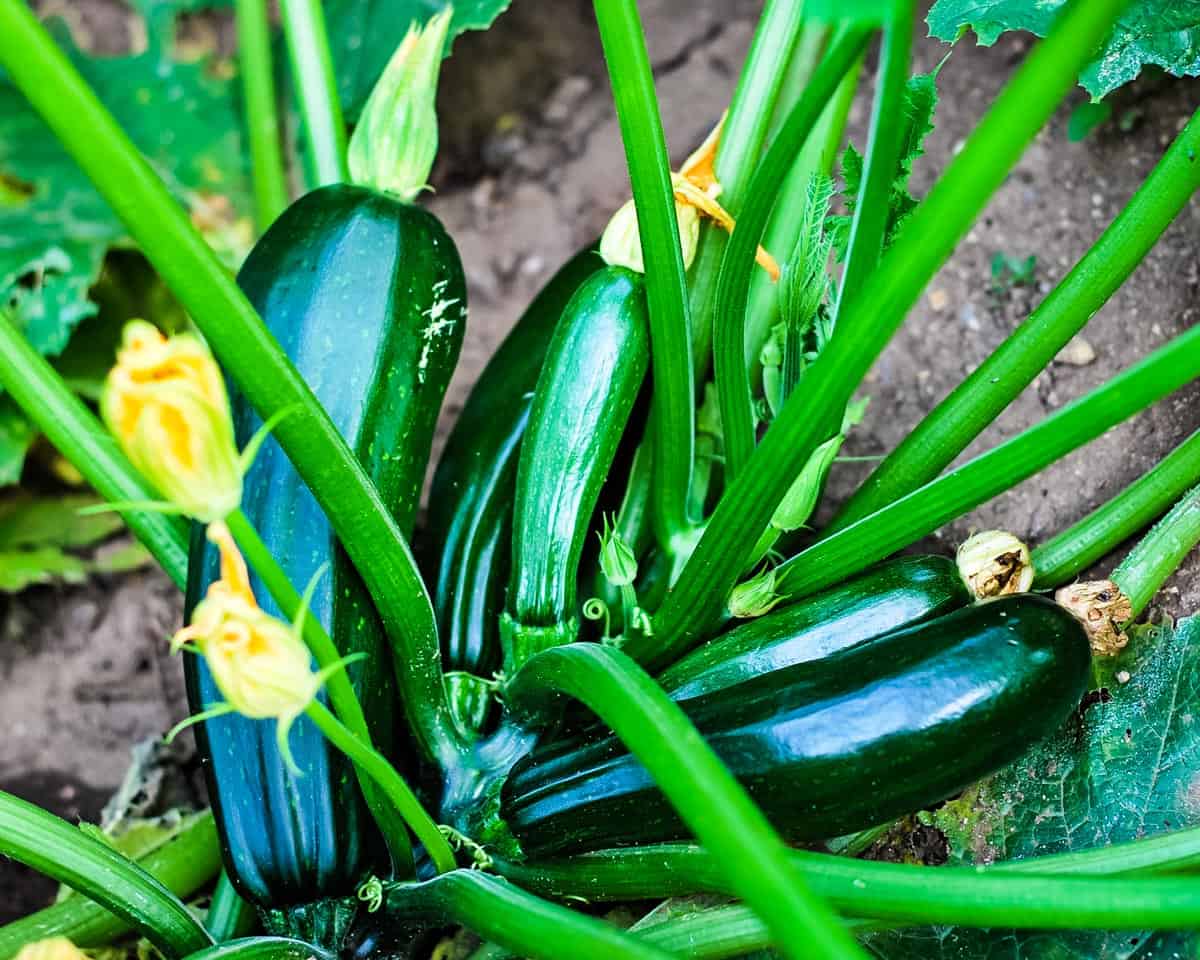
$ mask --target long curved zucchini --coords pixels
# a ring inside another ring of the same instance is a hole
[[[534,390],[558,319],[577,289],[604,264],[590,248],[563,264],[534,299],[487,364],[472,389],[443,450],[434,475],[424,536],[427,545],[425,566],[429,580],[435,583],[434,597],[445,669],[487,676],[500,667],[499,624],[510,569],[512,516],[519,451]]]
[[[292,205],[261,238],[240,272],[238,281],[363,463],[404,532],[411,532],[438,410],[461,343],[465,314],[465,280],[454,244],[432,215],[364,188],[340,185],[315,190]],[[240,894],[263,906],[301,903],[351,892],[367,867],[378,866],[382,851],[349,766],[305,717],[293,726],[289,743],[303,776],[292,776],[276,748],[274,723],[230,715],[199,725],[198,738],[228,870]],[[394,754],[397,710],[389,650],[371,600],[335,538],[324,515],[277,443],[268,439],[246,477],[243,509],[294,583],[301,587],[327,562],[333,569],[318,582],[311,607],[343,654],[362,652],[367,658],[348,667],[378,748]],[[201,539],[194,541],[188,609],[217,575],[216,552]],[[199,711],[220,698],[201,658],[187,658],[187,680],[192,708]],[[233,395],[238,440],[244,442],[261,423],[243,398]],[[272,610],[266,590],[256,589],[261,604]]]
[[[901,557],[879,565],[838,586],[739,625],[698,648],[664,671],[657,680],[677,700],[685,700],[795,664],[817,660],[894,630],[936,617],[967,604],[971,600],[953,560],[942,556]]]
[[[1083,628],[1064,608],[1037,596],[1024,595],[971,606],[811,662],[795,664],[682,703],[698,728],[785,836],[798,840],[835,836],[868,827],[937,802],[1013,760],[1036,741],[1052,732],[1079,703],[1089,674],[1090,650]],[[645,769],[613,738],[576,746],[552,743],[517,762],[500,790],[500,816],[530,859],[684,837],[687,832]]]
[[[553,336],[533,398],[519,461],[514,512],[511,579],[501,628],[506,670],[511,670],[542,648],[573,641],[578,632],[576,592],[580,556],[601,488],[612,463],[648,366],[648,338],[644,287],[641,276],[623,268],[605,266],[583,284],[568,303]]]

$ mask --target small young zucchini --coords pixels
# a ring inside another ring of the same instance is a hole
[[[315,190],[292,205],[260,239],[239,274],[239,283],[360,459],[403,531],[411,533],[439,406],[460,348],[465,318],[465,282],[455,245],[435,218],[424,211],[361,187],[338,185]],[[378,866],[383,849],[364,806],[351,768],[305,717],[292,726],[290,747],[303,776],[292,776],[277,749],[274,723],[230,715],[200,724],[197,735],[227,865],[239,893],[266,908],[350,894],[368,866]],[[367,657],[347,668],[380,751],[397,753],[395,688],[388,645],[368,594],[336,540],[322,512],[277,442],[268,438],[246,477],[243,509],[289,577],[301,589],[326,562],[333,568],[318,581],[311,608],[343,654],[362,653]],[[216,552],[201,538],[194,539],[188,600],[189,609],[217,575]],[[221,698],[201,658],[186,659],[191,706],[198,711]],[[261,423],[243,397],[232,397],[239,441],[245,442]],[[263,607],[276,613],[265,588],[255,587]]]
[[[942,800],[1020,756],[1031,745],[1053,731],[1079,703],[1089,674],[1090,649],[1082,626],[1063,608],[1039,596],[1021,595],[968,607],[811,662],[794,664],[682,703],[698,728],[776,826],[791,840],[813,840],[867,828]],[[500,790],[500,816],[528,858],[542,858],[615,846],[685,838],[688,833],[647,772],[614,738],[597,742],[541,746],[515,765]]]
[[[512,516],[519,452],[533,394],[557,322],[577,289],[604,264],[591,249],[581,252],[561,267],[534,299],[488,363],[472,389],[442,453],[434,475],[424,538],[427,545],[425,565],[429,581],[435,583],[434,597],[445,668],[486,677],[500,668],[499,622],[510,569]]]
[[[512,567],[506,610],[501,622],[505,669],[510,671],[543,648],[573,641],[579,630],[576,591],[580,558],[601,488],[608,473],[647,370],[649,349],[644,288],[641,276],[625,268],[606,266],[595,273],[579,288],[563,312],[539,376],[520,453],[513,520]]]
[[[940,556],[901,557],[881,564],[836,587],[738,625],[701,646],[664,671],[657,679],[674,700],[685,700],[795,664],[816,660],[894,630],[942,615],[971,601],[953,560]]]

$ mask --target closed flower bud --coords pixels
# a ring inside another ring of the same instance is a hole
[[[127,323],[116,363],[106,379],[100,403],[102,417],[128,457],[161,496],[185,514],[205,523],[224,518],[240,505],[242,490],[242,474],[225,386],[215,361],[199,338],[186,333],[166,338],[153,326],[140,320]]]
[[[15,954],[14,960],[88,960],[87,956],[67,938],[59,936],[45,939],[26,944]]]
[[[633,551],[616,530],[612,528],[607,516],[604,521],[605,529],[600,537],[601,543],[599,560],[602,572],[610,584],[615,587],[631,586],[636,579],[638,570],[637,560]]]
[[[1024,543],[1011,533],[996,530],[978,533],[967,539],[958,549],[956,560],[960,575],[974,597],[980,599],[1028,592],[1033,584],[1035,573],[1030,551]]]
[[[730,614],[736,618],[751,618],[764,615],[784,598],[775,593],[776,578],[775,569],[770,568],[734,587],[729,597],[727,606]]]
[[[428,20],[424,27],[412,25],[373,89],[349,143],[348,164],[352,180],[409,201],[425,189],[438,150],[438,126],[435,106],[438,78],[453,10],[449,5]]]

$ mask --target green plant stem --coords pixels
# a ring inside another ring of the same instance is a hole
[[[226,524],[248,563],[267,589],[286,618],[294,620],[300,609],[301,597],[252,524],[242,511],[238,510],[225,519]],[[368,773],[356,766],[355,768],[361,791],[388,849],[394,868],[403,875],[411,875],[414,869],[413,853],[405,819],[391,803]],[[332,671],[326,679],[325,687],[336,715],[359,741],[373,749],[371,732],[360,702],[345,669]],[[328,669],[338,662],[342,654],[316,617],[305,616],[302,627],[302,637],[321,669]]]
[[[226,870],[221,870],[206,914],[204,923],[210,934],[217,943],[223,943],[250,933],[257,923],[257,915],[253,907],[238,894]]]
[[[1130,552],[1113,572],[1111,578],[1131,601],[1133,619],[1137,618],[1146,608],[1163,583],[1175,572],[1185,558],[1200,542],[1200,485],[1185,494],[1175,506]]]
[[[867,278],[877,267],[882,254],[891,207],[891,194],[901,150],[901,138],[904,130],[905,90],[909,76],[914,12],[911,0],[896,0],[892,17],[883,30],[879,65],[864,170],[851,224],[841,284],[834,310],[834,328],[843,314],[847,305],[859,294]],[[830,425],[830,431],[838,429],[835,423]]]
[[[1195,327],[1090,393],[1069,404],[1035,426],[882,509],[820,541],[776,568],[776,591],[786,599],[808,594],[862,569],[1004,491],[1200,375],[1200,327]]]
[[[1042,858],[989,868],[911,866],[792,851],[793,873],[845,914],[908,923],[1037,929],[1184,929],[1200,924],[1200,877],[1111,878],[1104,876],[1065,876],[1043,873],[1041,869],[1010,870],[1004,867],[1039,863]],[[736,893],[723,875],[722,858],[698,847],[680,844],[606,851],[556,863],[520,865],[498,863],[498,869],[516,883],[541,895],[579,897],[592,901],[656,898],[702,892]]]
[[[784,257],[794,248],[799,231],[808,213],[809,189],[813,176],[827,176],[831,174],[838,149],[842,142],[848,115],[858,87],[862,64],[861,55],[839,85],[836,95],[827,106],[799,157],[780,188],[763,243],[766,249]],[[779,284],[771,283],[763,271],[753,271],[749,305],[747,312],[746,361],[747,371],[758,365],[761,349],[770,331],[779,320],[780,307]],[[828,30],[822,30],[819,35],[823,39]]]
[[[125,457],[108,431],[15,327],[8,314],[0,310],[0,384],[60,452],[105,499],[114,502],[149,501],[157,497]],[[170,578],[183,590],[187,574],[187,529],[182,519],[157,513],[127,510],[119,512],[133,533],[144,544]]]
[[[264,421],[283,409],[296,410],[277,425],[274,434],[325,512],[374,599],[390,639],[408,724],[423,755],[448,764],[466,748],[450,713],[442,675],[434,611],[408,545],[354,454],[229,274],[162,183],[21,0],[0,0],[0,63],[111,206],[162,277],[204,333],[217,356]]]
[[[453,870],[456,865],[453,853],[447,841],[403,778],[386,759],[341,722],[320,701],[313,701],[305,711],[330,742],[352,760],[356,767],[366,772],[382,790],[426,849],[439,873]]]
[[[779,94],[768,128],[768,143],[777,137],[792,109],[799,100],[817,68],[824,53],[833,30],[830,25],[820,20],[806,18],[792,58],[781,80]]]
[[[779,188],[844,77],[852,68],[871,34],[867,28],[846,29],[836,40],[759,166],[746,190],[746,201],[722,258],[713,311],[713,361],[723,435],[726,483],[735,482],[752,455],[755,444],[755,420],[749,379],[745,364],[746,311],[755,253],[766,226]]]
[[[259,230],[265,230],[288,205],[289,199],[277,108],[268,14],[266,0],[235,0],[235,6],[239,61],[256,206],[256,217]]]
[[[280,0],[280,8],[292,72],[305,132],[313,187],[342,182],[348,180],[346,130],[337,93],[337,84],[329,46],[323,10],[319,0]]]
[[[27,944],[52,937],[61,936],[84,948],[109,943],[130,929],[131,924],[86,896],[71,896],[50,906],[0,927],[0,960],[8,960]],[[176,896],[186,898],[203,888],[220,871],[221,861],[216,829],[212,813],[206,812],[195,816],[192,822],[167,842],[139,859],[136,864]]]
[[[236,939],[195,952],[187,960],[336,960],[333,954],[306,941],[284,937],[263,936]]]
[[[576,698],[597,714],[643,763],[690,830],[721,865],[727,885],[750,904],[766,922],[779,949],[789,957],[860,957],[861,953],[827,909],[810,894],[787,860],[787,848],[739,783],[732,776],[677,704],[633,660],[614,648],[595,644],[574,644],[545,651],[532,658],[511,680],[504,695],[515,716],[535,715],[562,693]]]
[[[790,77],[789,68],[805,29],[802,5],[794,0],[767,0],[744,63],[723,128],[715,161],[715,171],[722,188],[721,203],[736,218],[744,202],[746,188],[761,157],[783,84]],[[698,371],[706,367],[712,332],[712,309],[720,265],[726,245],[726,233],[714,224],[702,221],[700,243],[690,273],[690,295],[694,364]]]
[[[212,944],[212,939],[177,896],[153,876],[103,842],[92,837],[38,807],[7,793],[0,792],[0,855],[10,857],[66,885],[95,901],[138,931],[168,957],[181,957]]]
[[[756,543],[794,480],[795,464],[806,462],[823,438],[821,431],[833,412],[841,410],[917,298],[1061,98],[1074,84],[1079,70],[1111,28],[1125,0],[1073,0],[1063,8],[1047,38],[1035,47],[923,202],[911,214],[858,297],[848,303],[841,325],[817,361],[806,372],[804,389],[793,392],[764,436],[746,469],[729,486],[668,598],[655,616],[655,644],[630,646],[637,657],[657,667],[666,664],[701,640],[724,616],[726,598],[747,564]]]
[[[1107,301],[1135,269],[1200,185],[1200,114],[1198,110],[1114,221],[1027,320],[904,438],[841,509],[829,529],[838,530],[896,500],[937,476],[997,417]]]
[[[445,925],[462,925],[498,947],[533,960],[666,960],[672,955],[641,942],[613,925],[539,898],[502,879],[475,871],[457,870],[421,884],[388,884],[381,913],[390,928],[422,930]]]
[[[694,391],[690,326],[683,265],[667,149],[636,0],[595,0],[594,8],[612,85],[614,101],[625,148],[646,270],[645,280],[651,333],[653,393],[652,420],[654,486],[652,491],[655,532],[661,545],[674,553],[678,539],[692,527],[687,512],[693,457],[694,429]]]
[[[1200,482],[1200,430],[1190,436],[1157,465],[1107,502],[1075,524],[1033,550],[1032,555],[1036,575],[1034,590],[1050,589],[1067,583],[1113,550],[1121,543],[1162,515],[1190,488]]]

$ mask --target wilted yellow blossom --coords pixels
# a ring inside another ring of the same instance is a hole
[[[68,939],[60,936],[45,939],[26,944],[15,955],[14,960],[88,960],[85,954]]]
[[[264,612],[257,604],[249,583],[246,565],[226,527],[219,522],[209,526],[208,538],[218,546],[221,559],[221,577],[210,585],[205,597],[194,609],[190,624],[176,633],[171,649],[186,648],[204,657],[226,704],[217,713],[235,711],[250,718],[278,720],[281,749],[287,758],[286,735],[293,721],[314,701],[328,671],[313,672],[310,653],[302,638],[300,621],[290,625]]]
[[[715,175],[715,159],[724,122],[723,118],[700,147],[688,157],[678,172],[671,175],[678,224],[685,269],[692,265],[698,245],[701,214],[707,216],[729,233],[735,228],[734,218],[717,202],[722,189]],[[634,199],[630,199],[614,215],[601,238],[600,254],[609,265],[624,266],[641,273],[645,272]],[[757,250],[756,260],[767,272],[773,282],[779,280],[780,270],[776,260],[760,245]]]
[[[136,320],[126,324],[116,364],[105,381],[100,407],[104,420],[130,460],[164,498],[184,513],[206,523],[224,518],[241,504],[242,468],[236,447],[228,399],[220,370],[202,341],[187,332],[168,338],[148,322]]]

